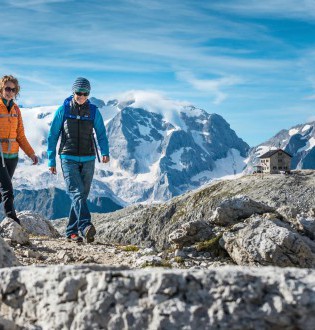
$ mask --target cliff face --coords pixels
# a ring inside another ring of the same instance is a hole
[[[249,147],[231,128],[224,118],[216,114],[210,114],[203,110],[190,106],[181,107],[176,112],[176,119],[169,121],[160,114],[149,111],[143,108],[134,107],[130,105],[122,109],[107,125],[107,129],[112,158],[118,166],[113,172],[116,178],[107,179],[111,189],[117,196],[128,202],[138,202],[165,201],[190,189],[194,189],[201,186],[205,182],[217,177],[241,172],[245,165],[244,160],[247,156]]]

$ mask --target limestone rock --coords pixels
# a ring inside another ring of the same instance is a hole
[[[188,330],[205,329],[240,329],[244,330],[257,329],[294,329],[313,330],[315,322],[315,270],[306,269],[266,267],[265,268],[227,267],[214,268],[207,270],[174,271],[170,270],[149,270],[125,271],[98,266],[82,266],[26,267],[0,270],[0,315],[23,329],[68,329],[73,330],[96,329],[184,329]]]
[[[274,211],[274,209],[260,202],[255,201],[246,196],[237,196],[223,200],[215,210],[212,217],[210,218],[210,222],[219,225],[230,225],[242,219],[245,219],[249,217],[254,214],[261,214]]]
[[[298,233],[291,230],[283,223],[279,220],[272,221],[270,220],[256,217],[247,220],[248,222],[237,224],[229,231],[224,233],[220,243],[227,251],[232,259],[239,265],[274,265],[282,267],[304,267],[308,268],[315,267],[315,256],[310,247],[302,238]]]
[[[18,212],[18,217],[20,220],[22,227],[30,234],[40,236],[55,237],[59,237],[60,235],[58,232],[50,222],[42,217],[41,215],[28,211]]]
[[[206,240],[210,238],[213,234],[211,226],[203,221],[192,221],[185,223],[179,228],[171,233],[169,236],[169,240],[171,244],[174,244],[181,248],[185,246],[190,246],[197,242]]]
[[[41,256],[39,252],[31,250],[26,250],[24,254],[26,256],[24,257],[31,258],[40,258],[40,256]]]
[[[277,212],[286,218],[291,219],[293,219],[297,217],[298,213],[298,208],[290,205],[284,205],[277,209]]]
[[[3,330],[19,330],[19,329],[14,322],[11,321],[3,318],[0,315],[0,329]]]
[[[147,248],[139,250],[139,253],[142,255],[151,255],[155,253],[156,252],[154,248],[150,247],[152,248]]]
[[[284,217],[286,221],[293,225],[295,229],[299,229],[295,216],[308,211],[314,206],[315,171],[296,171],[289,176],[277,175],[247,175],[231,180],[218,180],[198,189],[172,199],[166,203],[150,205],[131,205],[121,210],[105,214],[92,214],[92,220],[97,230],[96,240],[105,244],[135,245],[141,248],[153,247],[159,251],[170,248],[170,234],[175,233],[181,235],[183,224],[197,221],[201,221],[210,225],[216,235],[226,228],[255,214],[263,214],[267,212],[272,212],[279,218]],[[64,234],[67,219],[52,222],[60,232]]]
[[[4,238],[9,238],[13,244],[16,244],[27,245],[30,243],[29,236],[25,230],[18,224],[13,220],[10,218],[6,217],[1,223],[0,221],[0,235]]]
[[[298,222],[307,236],[313,240],[315,240],[315,219],[314,217],[310,217],[298,216],[297,219]]]
[[[19,266],[20,264],[15,255],[14,252],[10,246],[0,237],[0,268],[6,267],[10,267]],[[1,325],[1,321],[0,324]]]
[[[304,241],[306,245],[308,245],[314,255],[315,255],[315,241],[310,239],[309,237],[302,235],[300,235],[300,238]]]
[[[178,249],[176,249],[174,253],[174,257],[178,257],[185,258],[187,257],[186,253],[182,250]]]
[[[158,256],[150,255],[146,255],[148,256],[143,256],[137,259],[135,263],[136,266],[140,268],[148,266],[161,266],[162,262],[162,258]]]

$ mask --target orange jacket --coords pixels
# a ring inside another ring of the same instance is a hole
[[[12,154],[18,153],[20,147],[29,157],[35,153],[28,141],[25,135],[21,112],[18,106],[14,103],[12,107],[10,113],[8,110],[2,99],[0,97],[0,138],[3,153]],[[7,141],[1,141],[1,140],[12,139],[11,142]],[[9,144],[11,145],[9,149]],[[16,141],[13,140],[16,139]]]

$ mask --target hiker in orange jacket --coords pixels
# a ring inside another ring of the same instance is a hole
[[[24,130],[21,112],[18,106],[14,101],[20,90],[20,87],[17,79],[10,75],[6,75],[1,78],[0,83],[0,155],[0,191],[5,213],[5,215],[20,224],[20,222],[16,215],[13,201],[14,201],[12,178],[18,162],[18,156],[19,146],[32,160],[34,165],[38,163],[38,159],[28,141],[25,135]]]

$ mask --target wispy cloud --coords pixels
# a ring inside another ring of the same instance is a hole
[[[195,77],[192,73],[185,71],[187,72],[181,72],[177,73],[178,78],[183,80],[187,82],[196,89],[201,91],[207,93],[211,94],[214,98],[214,104],[220,104],[227,98],[228,94],[222,91],[227,87],[235,85],[242,83],[242,79],[238,77],[232,76],[227,76],[214,79],[199,79]]]
[[[29,11],[48,12],[50,9],[49,5],[52,4],[69,2],[75,0],[5,0],[5,3],[10,6],[21,9],[25,9]]]
[[[251,1],[250,3],[246,0],[228,0],[223,2],[221,1],[215,1],[211,3],[208,7],[212,9],[216,9],[221,11],[228,12],[236,13],[243,16],[245,15],[259,17],[288,18],[310,20],[315,20],[315,4],[313,0],[279,0]]]
[[[1,26],[0,35],[0,72],[16,74],[22,81],[21,103],[33,104],[56,104],[70,89],[73,79],[79,75],[87,76],[93,84],[93,92],[99,95],[108,95],[118,91],[143,89],[156,90],[167,93],[169,97],[186,99],[206,109],[210,105],[219,112],[239,125],[234,116],[238,113],[252,113],[249,117],[251,127],[255,127],[255,110],[271,117],[281,108],[302,107],[306,104],[311,105],[314,100],[315,88],[313,81],[315,74],[314,52],[315,44],[309,31],[313,28],[315,13],[314,0],[278,0],[254,1],[240,0],[212,1],[196,0],[171,0],[167,1],[149,0],[123,0],[109,1],[91,0],[87,2],[68,0],[5,0],[0,13]],[[309,111],[308,107],[302,118],[307,118]]]

